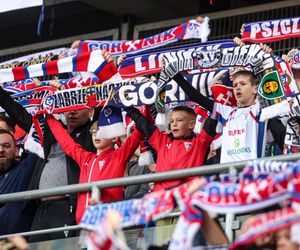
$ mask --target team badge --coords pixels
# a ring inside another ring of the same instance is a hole
[[[192,143],[190,142],[184,142],[184,144],[186,151],[189,151],[192,145]]]
[[[101,170],[105,163],[105,160],[101,160],[103,161],[99,161],[99,166],[100,170]]]

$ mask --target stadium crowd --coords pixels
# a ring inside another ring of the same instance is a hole
[[[291,135],[294,141],[300,141],[300,117],[298,97],[300,86],[300,69],[293,66],[299,63],[299,51],[294,49],[283,55],[269,68],[264,68],[266,64],[275,61],[272,49],[264,43],[251,47],[245,39],[233,38],[233,48],[221,48],[222,54],[209,54],[209,48],[198,57],[198,69],[185,68],[180,70],[180,56],[176,59],[166,56],[159,59],[161,73],[149,74],[129,80],[122,79],[119,70],[131,58],[122,54],[117,57],[110,51],[98,50],[101,63],[93,70],[84,69],[79,62],[65,70],[61,70],[49,81],[31,77],[30,73],[16,75],[21,69],[32,70],[21,65],[13,70],[15,81],[4,82],[0,88],[0,105],[3,111],[0,117],[0,195],[29,190],[39,190],[79,183],[84,183],[145,174],[159,173],[214,164],[258,159],[262,157],[299,152],[300,143],[288,143],[287,135]],[[222,175],[204,177],[193,177],[136,185],[103,189],[98,201],[90,192],[84,192],[53,196],[27,201],[10,202],[0,205],[0,235],[75,225],[80,224],[88,207],[99,202],[112,202],[134,199],[141,199],[152,193],[160,194],[172,190],[177,190],[189,183],[197,186],[181,192],[185,199],[211,182],[234,183],[234,179],[224,180]],[[222,245],[225,250],[230,243],[217,218],[212,218],[210,213],[203,208],[201,221],[193,234],[182,220],[159,217],[155,222],[158,227],[156,233],[156,244],[161,245],[172,236],[169,249],[182,249],[178,239],[195,246]],[[292,242],[292,223],[283,223],[275,229],[270,227],[264,231],[253,233],[251,240],[231,245],[231,249],[299,249],[299,240]],[[134,104],[134,94],[123,94],[120,88],[131,85],[130,80],[141,85],[147,83],[156,84],[155,102],[149,104],[141,93]],[[65,52],[52,57],[50,62],[40,67],[49,73],[54,62],[72,62],[85,56],[80,41],[76,41]],[[296,201],[289,197],[262,210],[258,205],[256,213],[266,214],[279,209],[291,209],[297,215]],[[60,232],[30,236],[28,242],[34,242],[78,236],[79,231],[66,230]],[[163,73],[169,77],[165,82],[179,85],[178,95],[185,96],[182,100],[166,101],[171,90],[161,81]],[[229,51],[239,51],[241,57],[230,62],[228,66],[214,64],[204,67],[202,63],[221,58],[223,64]],[[204,75],[208,72],[219,72],[199,88],[189,80],[189,74]],[[136,225],[137,233],[125,233],[128,246],[132,249],[136,249],[144,227]],[[210,95],[202,89],[213,87],[222,87],[219,93],[232,102],[223,102],[210,91]],[[242,234],[247,234],[258,218],[253,214],[244,224]],[[94,91],[99,86],[106,86],[109,92],[100,100]],[[259,50],[247,64],[236,63],[250,55],[251,48]],[[177,226],[174,233],[164,231],[163,226],[182,223],[181,229]],[[206,18],[198,17],[190,24],[205,25]],[[178,199],[174,198],[181,212],[185,209]],[[0,77],[8,70],[1,64]],[[162,211],[170,204],[161,203]],[[113,233],[120,230],[111,224]],[[122,81],[126,84],[112,85]],[[40,95],[31,91],[42,91]],[[270,169],[270,177],[275,174]],[[209,195],[214,198],[213,190]],[[167,249],[166,244],[160,249]]]

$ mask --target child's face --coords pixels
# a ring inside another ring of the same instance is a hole
[[[176,138],[182,138],[185,136],[186,136],[190,135],[195,125],[195,119],[192,118],[187,112],[183,111],[172,111],[170,117],[170,125],[171,131],[175,139]]]
[[[112,148],[114,144],[114,143],[113,139],[107,139],[101,138],[103,139],[97,139],[96,136],[97,130],[98,128],[94,126],[93,126],[91,131],[92,135],[92,139],[94,147],[99,151],[99,150],[101,151]]]
[[[251,82],[251,77],[248,75],[238,74],[233,80],[233,91],[239,107],[246,107],[254,104],[255,103],[256,93],[257,93],[256,88]]]

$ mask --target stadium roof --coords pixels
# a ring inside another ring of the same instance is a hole
[[[115,28],[120,28],[121,24],[125,22],[132,26],[138,24],[153,22],[190,16],[195,16],[202,13],[207,13],[253,5],[262,3],[275,2],[274,0],[225,0],[144,0],[84,0],[80,1],[68,0],[44,0],[44,19],[40,38],[37,33],[38,22],[41,11],[41,6],[0,13],[0,30],[2,37],[0,44],[0,50],[13,47],[77,35],[87,33]]]

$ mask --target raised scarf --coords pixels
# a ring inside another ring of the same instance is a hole
[[[293,18],[289,18],[273,20],[263,21],[250,23],[246,23],[242,28],[243,29],[242,38],[242,42],[265,43],[272,42],[291,38],[300,37],[300,17],[295,17]]]
[[[54,49],[40,52],[16,58],[3,62],[0,63],[0,69],[8,68],[12,68],[21,66],[25,66],[42,63],[48,62],[54,59],[52,58],[54,57],[64,53],[66,50],[66,48],[56,48],[58,49]]]
[[[164,46],[171,43],[176,42],[183,40],[196,38],[201,40],[201,42],[206,42],[210,31],[208,23],[210,18],[204,17],[204,22],[200,24],[195,19],[187,21],[180,25],[175,27],[156,35],[149,37],[141,39],[130,41],[97,41],[87,40],[80,43],[77,54],[79,54],[94,50],[101,49],[108,51],[111,55],[116,56],[123,54],[132,54],[147,50],[153,49],[159,47]]]
[[[49,62],[31,65],[27,66],[23,66],[14,68],[0,69],[0,83],[17,81],[35,77],[57,74],[73,72],[80,72],[84,71],[94,73],[99,79],[101,83],[111,78],[117,74],[117,70],[113,62],[107,63],[103,57],[101,50],[96,50],[75,56],[72,56],[63,58],[58,60],[54,60]]]
[[[95,77],[82,78],[60,79],[56,80],[59,84],[63,85],[64,89],[65,89],[88,86],[93,85],[100,84],[100,82],[99,78],[95,76]],[[15,93],[19,93],[23,91],[29,90],[37,87],[37,84],[35,83],[34,79],[25,79],[27,80],[22,80],[14,82],[9,82],[4,84],[3,89],[9,92]],[[51,86],[51,80],[47,80],[43,81],[40,81],[39,85],[38,86]]]
[[[216,49],[220,49],[238,46],[230,39],[227,40],[210,41],[205,43],[198,43],[183,45],[167,48],[165,48],[150,52],[145,52],[127,56],[124,61],[120,65],[118,69],[121,76],[125,78],[151,74],[157,73],[162,70],[161,65],[161,61],[163,58],[165,53],[169,53],[178,51],[201,50]]]
[[[259,97],[261,107],[269,106],[278,101],[281,101],[284,96],[282,84],[276,66],[273,56],[264,52],[257,43],[233,48],[207,50],[203,51],[193,50],[186,52],[179,51],[174,53],[168,53],[164,54],[164,58],[166,66],[160,75],[158,82],[158,90],[157,94],[156,105],[158,112],[164,112],[164,101],[161,97],[161,93],[165,90],[165,86],[177,73],[182,71],[200,68],[201,69],[229,67],[240,66],[244,67],[249,65],[252,67],[254,74],[260,81],[258,88]],[[271,89],[266,87],[270,84],[275,84],[276,88]]]

